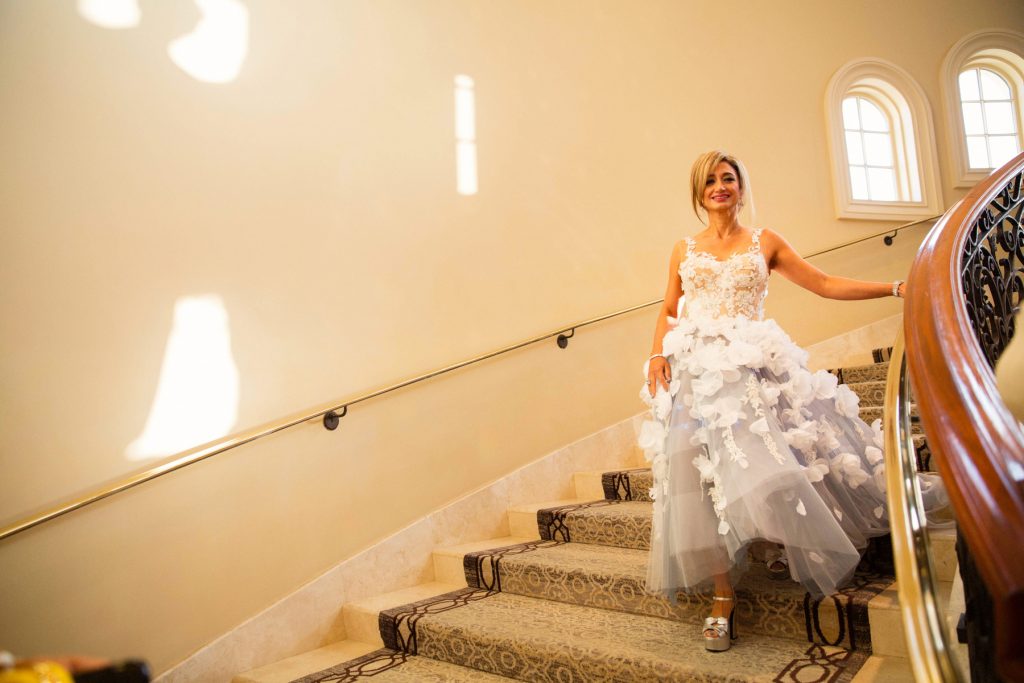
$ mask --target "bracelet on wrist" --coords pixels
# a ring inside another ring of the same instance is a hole
[[[666,356],[664,354],[658,353],[657,354],[653,354],[649,357],[648,361],[652,360],[655,358],[659,357],[667,360]]]
[[[892,284],[892,296],[899,298],[902,298],[899,292],[899,287],[906,282],[903,280],[895,280]]]

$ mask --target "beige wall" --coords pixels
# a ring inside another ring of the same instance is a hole
[[[934,106],[947,206],[953,202],[937,77],[944,53],[960,36],[982,27],[1024,28],[1024,6],[1016,2],[763,2],[723,5],[678,1],[574,2],[249,2],[249,55],[237,80],[218,85],[197,82],[167,59],[167,42],[191,30],[198,16],[191,2],[142,2],[142,24],[133,30],[105,30],[83,21],[71,1],[8,0],[0,5],[0,231],[0,349],[0,519],[6,520],[140,466],[123,454],[142,429],[152,404],[176,299],[198,294],[218,294],[225,303],[239,378],[238,429],[350,392],[370,388],[584,318],[662,296],[669,247],[696,227],[684,186],[692,157],[712,146],[728,147],[747,161],[755,182],[759,224],[777,228],[804,254],[875,231],[885,224],[835,220],[822,110],[825,85],[836,69],[855,57],[881,56],[911,72]],[[18,652],[72,651],[148,656],[160,670],[354,552],[443,504],[567,442],[637,412],[638,366],[649,348],[652,316],[648,311],[579,334],[567,353],[548,344],[352,411],[338,434],[304,427],[193,468],[0,544],[0,644]],[[803,344],[897,313],[894,300],[827,305],[774,282],[769,311]],[[476,79],[480,193],[468,198],[455,193],[452,82],[460,72]],[[907,272],[911,250],[909,239],[891,250],[865,249],[820,264],[844,275],[889,279]]]

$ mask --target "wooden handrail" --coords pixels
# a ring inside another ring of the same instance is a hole
[[[993,372],[971,324],[962,276],[964,251],[976,221],[990,208],[990,203],[1014,183],[1019,193],[1020,174],[1024,172],[1024,154],[1019,155],[982,182],[938,221],[923,243],[909,275],[904,322],[909,370],[922,422],[952,502],[961,535],[991,597],[995,619],[991,627],[996,668],[1005,680],[1024,680],[1024,527],[1024,434],[1000,396]]]

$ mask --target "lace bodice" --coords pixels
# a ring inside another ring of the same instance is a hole
[[[715,318],[723,316],[736,316],[759,320],[763,318],[763,305],[767,292],[768,268],[760,249],[760,228],[752,232],[752,241],[749,248],[732,254],[724,260],[719,260],[709,253],[697,249],[693,238],[686,238],[686,255],[678,268],[685,296],[684,315],[688,317],[703,316]]]

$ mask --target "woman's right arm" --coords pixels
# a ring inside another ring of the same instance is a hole
[[[679,271],[682,251],[680,242],[673,249],[670,261],[670,268],[667,288],[663,303],[659,310],[656,325],[651,355],[662,354],[662,341],[668,329],[668,318],[676,316],[679,299],[683,295]],[[648,388],[653,398],[659,384],[668,391],[668,384],[671,378],[671,372],[668,361],[664,357],[660,356],[651,359],[648,368]]]

